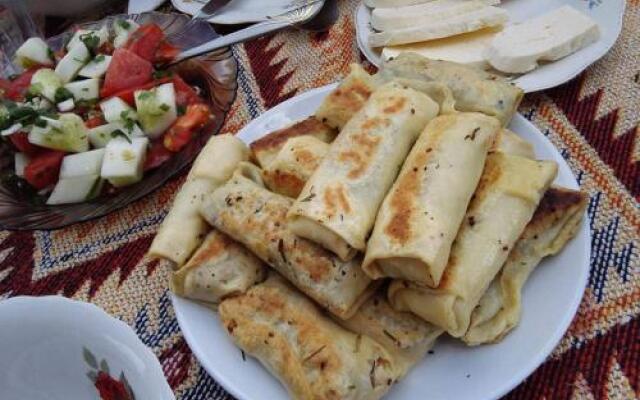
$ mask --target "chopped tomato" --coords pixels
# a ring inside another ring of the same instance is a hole
[[[0,79],[0,98],[3,98],[6,93],[8,92],[11,87],[11,82],[8,80],[4,79]]]
[[[154,141],[148,151],[143,168],[145,172],[146,171],[158,167],[172,157],[172,153],[166,149],[161,141]]]
[[[145,59],[152,62],[161,43],[164,39],[164,34],[161,28],[155,23],[141,25],[137,30],[133,32],[125,45],[125,48]]]
[[[5,92],[7,98],[14,101],[22,101],[30,85],[32,76],[38,69],[43,68],[40,66],[37,66],[30,68],[17,77],[17,78],[10,82],[10,86],[6,93]]]
[[[152,76],[153,68],[150,62],[140,57],[129,50],[120,48],[114,51],[110,65],[107,70],[103,87],[100,94],[102,98],[110,96],[120,91],[133,88],[146,83],[152,80]]]
[[[172,60],[180,53],[180,49],[172,45],[165,40],[163,40],[159,45],[156,51],[154,58],[154,62],[167,62]]]
[[[28,183],[39,190],[47,187],[56,183],[58,179],[60,167],[65,154],[64,152],[49,150],[45,150],[33,158],[30,161],[25,168],[24,176]]]
[[[130,105],[135,105],[134,92],[138,90],[147,90],[164,83],[170,82],[173,80],[169,77],[166,77],[155,80],[151,82],[136,86],[114,93],[113,96],[108,97],[119,97]]]
[[[184,115],[179,117],[169,129],[164,136],[163,142],[166,149],[173,152],[178,152],[191,140],[196,130],[202,127],[210,120],[212,115],[208,106],[202,104],[188,105]]]
[[[202,99],[193,88],[189,85],[178,75],[174,73],[173,80],[174,88],[176,95],[176,104],[179,106],[185,106],[200,103],[204,103]]]
[[[92,128],[105,124],[106,122],[103,117],[104,116],[99,115],[90,118],[85,121],[85,126],[88,128]]]
[[[9,138],[12,143],[18,151],[26,154],[32,156],[38,153],[42,148],[38,146],[34,145],[28,141],[28,134],[25,132],[17,132],[9,136]]]

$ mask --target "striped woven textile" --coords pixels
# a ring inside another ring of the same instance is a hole
[[[592,248],[589,283],[577,315],[563,339],[548,360],[506,398],[513,399],[632,399],[640,397],[640,209],[640,0],[628,0],[622,35],[610,53],[571,82],[554,89],[527,96],[520,109],[560,150],[590,198],[588,210],[592,233]],[[199,365],[182,336],[168,294],[168,267],[145,257],[146,251],[184,177],[179,177],[146,198],[101,219],[55,231],[17,232],[0,232],[0,299],[13,296],[57,294],[94,303],[132,326],[144,343],[154,350],[178,399],[191,400],[232,398]],[[249,121],[275,105],[307,90],[336,81],[346,72],[350,63],[364,61],[356,46],[353,17],[358,1],[340,0],[340,21],[328,32],[321,35],[292,30],[233,47],[240,66],[237,98],[222,131],[235,133]]]

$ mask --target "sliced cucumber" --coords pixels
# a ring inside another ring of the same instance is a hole
[[[62,78],[52,69],[44,68],[35,72],[31,79],[30,93],[41,95],[51,101],[55,101],[55,93],[63,84]]]
[[[91,100],[98,99],[99,95],[100,83],[99,79],[91,78],[93,79],[89,79],[81,80],[70,82],[63,86],[73,95],[75,101],[82,100]]]
[[[100,107],[103,113],[104,117],[107,122],[114,122],[126,120],[128,119],[135,120],[137,119],[137,115],[134,109],[130,106],[124,101],[118,97],[113,97],[100,103]]]
[[[78,75],[83,77],[92,78],[99,78],[105,75],[111,61],[112,56],[101,54],[99,54],[90,61],[79,71]]]
[[[126,124],[119,122],[114,122],[89,129],[89,140],[92,146],[96,148],[102,148],[106,146],[108,142],[119,135],[118,131],[122,132],[128,135],[129,138],[138,137],[142,137],[145,135],[137,124]]]
[[[26,154],[17,152],[19,153],[14,153],[14,160],[15,174],[20,177],[24,177],[24,170],[26,166],[29,162],[30,160],[28,156]]]
[[[130,142],[124,138],[118,137],[111,140],[107,145],[101,171],[101,177],[109,181],[112,185],[117,187],[129,185],[137,182],[142,179],[143,171],[143,166],[146,156],[147,148],[149,141],[147,138],[133,137]]]
[[[47,205],[56,205],[82,202],[95,197],[100,193],[102,185],[102,181],[99,175],[86,175],[60,179],[55,186],[47,201]]]
[[[0,131],[0,135],[3,136],[9,136],[13,134],[18,132],[23,129],[23,125],[20,123],[16,123],[5,129]]]
[[[162,135],[166,129],[170,127],[177,117],[175,98],[175,93],[173,83],[166,83],[149,90],[136,91],[134,95],[139,120],[143,130],[149,137],[156,138]]]
[[[60,179],[91,175],[99,175],[101,170],[102,163],[105,151],[103,148],[90,151],[69,155],[63,158],[59,175]]]
[[[55,69],[56,74],[62,79],[63,83],[67,83],[74,79],[79,71],[90,59],[90,53],[86,46],[81,42],[76,43],[60,61]]]
[[[15,54],[17,63],[23,67],[28,68],[37,65],[42,65],[49,66],[54,64],[54,60],[52,56],[52,52],[44,40],[37,37],[33,37],[28,39],[17,49]]]
[[[69,112],[73,110],[75,106],[75,103],[73,98],[69,98],[69,99],[63,101],[57,104],[57,107],[60,112]]]
[[[113,29],[115,33],[115,37],[113,43],[114,47],[117,48],[122,47],[126,43],[129,38],[130,34],[139,28],[139,26],[134,20],[129,19],[127,20],[118,20],[114,21],[113,25]]]
[[[107,42],[109,38],[109,32],[107,27],[103,26],[100,30],[92,30],[80,29],[75,32],[72,37],[69,41],[66,46],[67,50],[69,50],[79,43],[83,43],[82,38],[86,38],[92,35],[98,38],[97,44],[96,48],[100,46]]]
[[[55,127],[48,124],[46,127],[33,126],[28,136],[29,143],[52,149],[70,152],[83,152],[88,150],[89,146],[87,129],[81,117],[72,113],[59,114],[58,122],[62,124],[60,127]]]

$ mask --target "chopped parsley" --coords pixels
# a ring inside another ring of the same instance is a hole
[[[52,49],[51,48],[47,48],[47,53],[49,58],[53,61],[55,61],[55,55]]]
[[[161,79],[166,77],[170,77],[174,74],[171,71],[167,70],[157,70],[152,73],[152,77],[155,79]]]
[[[165,112],[166,112],[170,110],[170,106],[167,104],[164,103],[159,106],[160,110],[164,111]]]
[[[131,139],[126,133],[119,129],[117,129],[111,132],[111,137],[114,138],[118,137],[122,137],[127,140],[128,143],[132,143]]]
[[[41,128],[46,128],[47,124],[47,121],[41,118],[37,118],[34,122],[34,125]]]
[[[60,103],[66,100],[71,99],[73,98],[73,94],[67,89],[63,87],[61,87],[57,89],[55,93],[54,98],[55,103]]]
[[[94,33],[90,32],[85,34],[80,35],[80,39],[91,53],[95,54],[100,44],[100,38],[96,35]]]
[[[130,115],[132,111],[130,110],[124,110],[120,113],[120,117],[126,130],[130,133],[132,132],[135,124],[135,121]]]
[[[186,107],[183,105],[178,105],[177,108],[177,114],[180,116],[184,115],[186,112]]]
[[[117,24],[125,30],[128,30],[131,26],[131,25],[128,21],[124,20],[119,20],[118,19]]]
[[[146,100],[154,96],[154,94],[150,91],[143,91],[139,94],[138,95],[138,99],[141,100]]]
[[[98,63],[104,61],[105,59],[105,55],[103,54],[98,54],[93,60],[94,63]]]

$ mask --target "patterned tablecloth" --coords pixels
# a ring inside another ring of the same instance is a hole
[[[632,399],[640,396],[640,97],[640,1],[628,0],[622,35],[610,53],[574,80],[558,88],[527,96],[520,109],[560,150],[590,198],[588,210],[592,233],[591,271],[587,289],[577,315],[566,334],[549,359],[531,376],[506,398],[515,399]],[[145,253],[184,177],[179,177],[146,198],[103,218],[56,231],[0,232],[0,299],[12,296],[57,294],[94,303],[131,325],[144,343],[154,350],[178,399],[223,399],[232,398],[200,366],[183,338],[170,301],[167,286],[169,270],[165,265],[146,259]],[[279,103],[309,89],[335,81],[344,74],[350,63],[364,61],[355,44],[353,16],[358,1],[341,0],[339,21],[328,33],[318,34],[290,31],[259,39],[235,47],[234,52],[239,62],[239,85],[237,99],[222,131],[236,133],[250,120]]]

